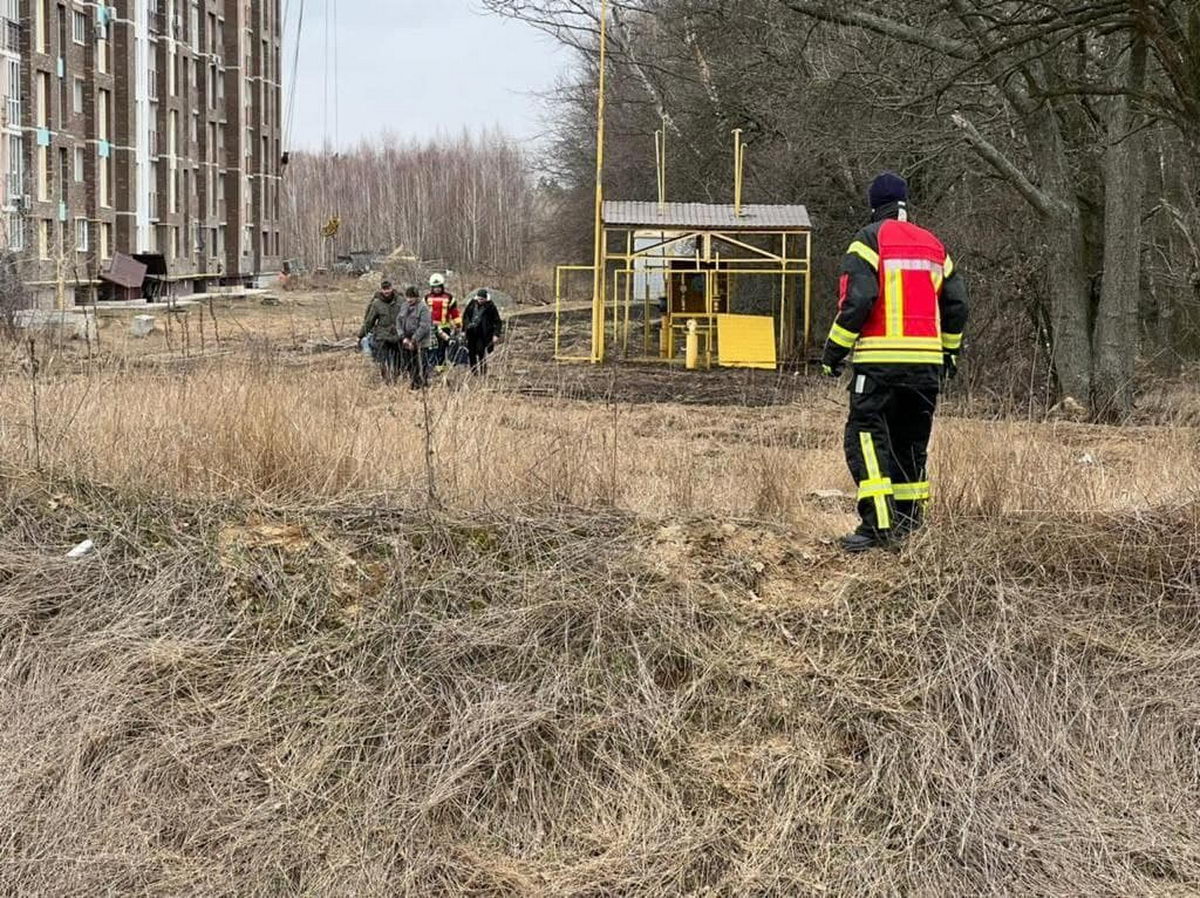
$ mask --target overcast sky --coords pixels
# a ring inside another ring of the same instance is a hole
[[[549,89],[569,63],[569,56],[534,28],[482,13],[478,0],[341,0],[337,3],[339,66],[338,134],[342,148],[386,130],[403,136],[426,137],[439,131],[454,136],[465,127],[475,132],[496,125],[516,139],[537,139],[544,126],[544,107],[535,93]],[[332,0],[305,0],[291,148],[320,148],[325,134],[326,9],[333,10]],[[291,68],[295,21],[302,0],[287,0],[284,70],[285,91]],[[333,140],[333,111],[328,128]]]

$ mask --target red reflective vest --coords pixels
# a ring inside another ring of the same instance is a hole
[[[878,234],[878,252],[861,243],[852,244],[850,252],[858,255],[876,270],[879,281],[879,297],[854,345],[854,363],[859,364],[942,364],[944,349],[939,301],[944,281],[953,273],[953,265],[943,244],[930,232],[910,222],[889,220],[883,222]]]
[[[437,295],[431,293],[426,295],[426,301],[430,307],[432,323],[434,327],[448,328],[452,324],[461,324],[461,313],[453,304],[455,299],[447,291]]]

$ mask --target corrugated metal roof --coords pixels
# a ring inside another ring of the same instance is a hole
[[[667,203],[661,211],[657,202],[611,201],[604,204],[604,220],[606,224],[620,226],[638,226],[673,229],[718,230],[810,230],[812,226],[807,208],[802,205],[744,205],[740,217],[736,215],[733,204]]]
[[[100,278],[113,283],[121,287],[131,289],[141,287],[144,282],[147,269],[146,265],[127,255],[118,252],[114,254],[108,268],[100,273]]]

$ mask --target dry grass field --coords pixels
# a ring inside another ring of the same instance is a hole
[[[9,810],[0,829],[0,892],[35,895],[1195,895],[1200,889],[1200,461],[1190,391],[1166,392],[1144,424],[1122,428],[977,416],[952,395],[937,430],[934,526],[899,552],[850,561],[832,543],[853,524],[850,480],[840,456],[843,392],[805,376],[561,368],[550,364],[547,317],[520,317],[489,381],[452,376],[421,398],[382,386],[353,351],[305,352],[356,330],[361,297],[336,293],[286,296],[280,306],[226,304],[199,322],[136,342],[114,318],[95,347],[10,346],[0,378],[0,714],[0,789]],[[63,556],[85,538],[97,549],[78,561]]]

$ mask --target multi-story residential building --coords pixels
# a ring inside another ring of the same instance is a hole
[[[9,248],[23,252],[25,277],[40,304],[87,302],[109,294],[104,276],[117,252],[151,262],[151,291],[198,292],[217,284],[242,283],[278,269],[281,254],[279,219],[281,26],[279,0],[0,0],[5,19],[0,37],[4,67],[0,79],[6,98],[0,169],[6,172],[4,206]]]

